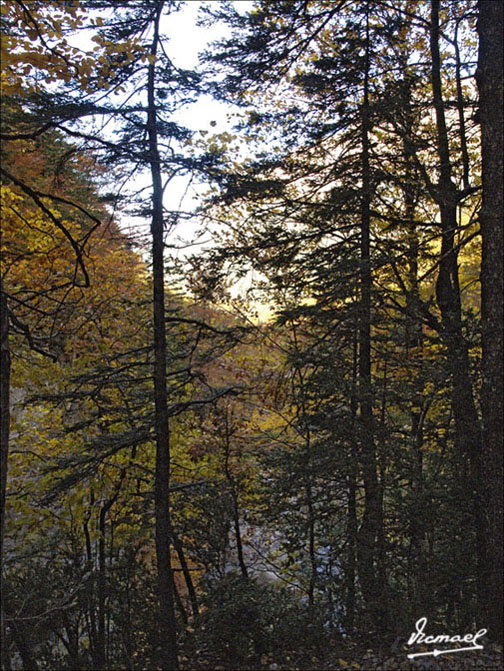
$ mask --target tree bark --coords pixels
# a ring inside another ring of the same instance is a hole
[[[99,669],[105,669],[107,664],[106,655],[106,639],[105,616],[106,582],[106,561],[105,544],[106,522],[106,507],[102,507],[99,516],[98,560],[98,574],[97,578],[98,594],[98,620],[97,643],[97,656]]]
[[[469,361],[468,348],[462,332],[462,314],[459,283],[457,251],[455,241],[458,228],[457,211],[459,193],[453,180],[447,129],[442,94],[439,42],[439,0],[433,0],[431,16],[431,44],[432,66],[431,73],[437,129],[437,151],[440,164],[440,179],[437,188],[441,222],[441,248],[438,275],[436,285],[436,298],[442,316],[443,335],[452,376],[452,398],[455,423],[456,443],[464,454],[474,458],[478,454],[481,442],[479,421],[474,400],[472,383],[469,371]]]
[[[29,634],[23,625],[18,622],[14,622],[12,628],[13,636],[21,658],[24,671],[38,671],[39,666],[37,661],[33,654],[33,648],[30,641]]]
[[[426,577],[424,571],[423,544],[425,536],[424,520],[425,512],[423,463],[423,428],[425,412],[423,361],[423,339],[418,278],[419,252],[419,238],[415,221],[416,199],[416,174],[406,141],[404,144],[404,158],[406,165],[403,188],[408,242],[407,250],[406,307],[406,357],[414,372],[414,387],[412,394],[410,410],[412,454],[411,465],[411,497],[408,563],[408,597],[412,622],[425,610],[424,598]],[[411,107],[411,92],[408,86],[405,99],[408,127],[412,127],[414,122]],[[403,66],[406,70],[406,61]]]
[[[238,561],[242,576],[246,581],[248,578],[248,571],[244,559],[242,540],[241,535],[238,496],[236,489],[236,485],[229,466],[231,443],[230,445],[231,432],[230,432],[228,408],[226,405],[224,418],[225,428],[224,442],[225,458],[224,468],[225,474],[232,500],[233,506],[233,521]]]
[[[347,632],[352,633],[354,629],[356,604],[356,587],[355,583],[356,571],[356,552],[358,523],[357,516],[357,497],[358,453],[356,436],[357,394],[358,345],[357,338],[357,323],[353,334],[352,349],[352,383],[351,406],[351,436],[350,459],[348,477],[347,539],[347,544],[346,587],[345,618]]]
[[[374,433],[373,402],[371,371],[371,301],[372,279],[370,251],[370,209],[371,201],[370,154],[369,132],[370,128],[369,109],[369,71],[370,67],[369,18],[367,13],[366,42],[366,60],[364,80],[363,102],[361,112],[361,159],[362,183],[360,233],[360,309],[359,332],[359,363],[358,367],[360,420],[360,464],[363,478],[364,492],[364,512],[358,535],[357,551],[359,579],[362,591],[368,610],[377,630],[386,627],[385,586],[375,567],[383,562],[377,556],[377,542],[382,522],[380,486],[377,471],[376,447]]]
[[[173,544],[178,556],[186,584],[194,618],[198,615],[199,611],[196,593],[187,562],[180,539],[174,529],[172,527],[171,534]]]
[[[480,596],[479,615],[494,641],[503,642],[503,571],[503,411],[502,407],[503,391],[503,186],[504,179],[503,170],[503,7],[501,2],[480,1],[478,22],[479,48],[477,80],[480,96],[480,108],[483,198],[480,219],[482,243],[481,285],[482,315],[482,393],[483,443],[479,489],[483,504],[484,588]]]
[[[301,367],[296,367],[296,371],[299,382],[299,403],[302,414],[304,443],[303,478],[306,505],[308,516],[307,524],[308,528],[308,536],[307,540],[310,565],[310,577],[308,587],[308,602],[310,606],[314,606],[315,596],[315,589],[317,581],[317,569],[315,528],[316,522],[313,495],[311,468],[311,458],[312,442],[311,433],[308,415],[308,404],[307,400],[305,379]],[[295,322],[293,320],[292,325],[292,330],[297,362],[301,359]]]
[[[5,623],[3,573],[3,550],[5,527],[5,513],[9,443],[10,429],[10,363],[11,365],[9,342],[9,322],[7,298],[4,292],[0,290],[0,369],[1,373],[0,386],[1,395],[0,402],[1,417],[0,438],[1,462],[1,480],[0,503],[1,507],[0,516],[0,575],[1,617],[0,629],[1,633],[2,663],[2,667],[6,669],[9,664],[7,660],[7,647],[5,639]]]
[[[436,298],[441,314],[442,329],[441,333],[446,350],[452,385],[452,405],[455,429],[455,447],[464,458],[469,460],[470,472],[468,483],[469,495],[472,499],[475,545],[475,552],[477,559],[477,591],[480,602],[485,589],[483,580],[484,560],[483,525],[482,520],[484,513],[479,490],[481,450],[481,426],[475,403],[470,370],[468,346],[462,331],[462,311],[459,282],[456,237],[458,229],[457,210],[460,194],[452,178],[452,166],[442,91],[441,70],[439,12],[440,0],[432,0],[430,34],[431,64],[431,79],[436,120],[437,146],[440,174],[439,183],[435,186],[436,202],[440,209],[441,229],[441,245],[438,276],[436,283]]]
[[[166,371],[167,351],[165,320],[164,267],[164,242],[163,193],[157,129],[157,120],[155,98],[155,63],[150,63],[148,73],[148,121],[147,125],[152,185],[152,219],[151,224],[153,267],[154,353],[155,351],[154,374],[155,425],[156,449],[155,492],[155,535],[160,609],[159,616],[161,643],[160,664],[165,671],[171,671],[178,668],[178,662],[175,611],[174,606],[174,578],[171,564],[170,541],[171,524],[169,487],[170,477],[170,435],[168,413],[167,380]],[[154,25],[154,37],[150,53],[155,57],[159,42],[159,23],[164,2],[160,2],[157,8]]]
[[[88,587],[85,593],[88,611],[88,631],[90,647],[90,651],[92,659],[93,666],[99,669],[98,644],[98,637],[96,621],[96,616],[94,603],[96,587],[95,586],[95,574],[93,562],[91,539],[89,531],[89,517],[83,525],[86,547],[87,569],[89,573],[89,580]],[[94,501],[93,495],[91,495],[91,506]]]

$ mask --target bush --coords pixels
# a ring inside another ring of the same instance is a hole
[[[194,623],[194,629],[185,642],[185,653],[191,661],[191,668],[258,669],[273,663],[285,664],[286,660],[309,658],[324,647],[327,635],[318,616],[301,601],[298,594],[277,586],[260,584],[254,579],[247,579],[235,574],[229,574],[208,584],[202,604],[201,614]]]

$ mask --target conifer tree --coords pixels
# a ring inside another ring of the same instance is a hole
[[[503,502],[502,451],[503,431],[502,390],[503,348],[503,180],[503,49],[502,45],[503,13],[498,3],[480,1],[478,21],[479,48],[478,59],[479,114],[481,126],[482,185],[483,191],[480,216],[482,243],[481,285],[482,315],[482,399],[483,440],[478,487],[483,506],[482,521],[484,526],[483,547],[483,572],[484,588],[480,594],[479,617],[489,617],[489,632],[495,640],[503,640],[503,547],[502,528]]]

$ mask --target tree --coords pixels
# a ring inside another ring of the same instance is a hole
[[[64,319],[78,301],[83,287],[89,286],[89,276],[84,259],[84,250],[88,250],[89,238],[101,223],[99,217],[105,214],[103,208],[93,205],[87,209],[91,181],[82,179],[78,185],[83,191],[78,191],[73,166],[65,165],[65,159],[56,169],[60,178],[67,177],[68,181],[64,194],[56,183],[50,184],[51,169],[43,176],[34,177],[35,160],[30,167],[24,160],[28,151],[44,165],[43,152],[38,151],[33,140],[26,141],[30,145],[16,155],[7,141],[2,148],[2,202],[3,216],[1,300],[2,366],[2,433],[1,437],[2,471],[1,494],[1,524],[2,558],[5,527],[5,504],[8,465],[10,412],[10,375],[12,342],[14,333],[21,333],[33,350],[56,359],[57,341],[64,336]],[[61,142],[61,137],[53,134],[54,147],[65,146],[67,163],[75,150]],[[86,160],[81,156],[75,162],[82,167]]]
[[[467,265],[475,263],[470,245],[476,236],[478,137],[471,112],[475,107],[474,90],[463,82],[473,74],[474,4],[404,3],[395,7],[367,1],[357,8],[343,3],[261,3],[249,16],[227,13],[236,34],[208,56],[211,62],[227,69],[226,89],[220,85],[218,95],[228,95],[240,105],[254,104],[258,90],[265,92],[263,109],[251,111],[243,129],[258,140],[258,160],[245,162],[241,172],[222,177],[223,197],[231,232],[243,221],[238,234],[229,233],[220,252],[212,251],[207,272],[219,280],[221,263],[243,274],[250,266],[265,275],[278,293],[289,292],[288,308],[277,302],[281,312],[298,320],[308,315],[323,329],[311,346],[343,336],[342,321],[333,325],[323,315],[352,314],[340,302],[346,295],[347,306],[358,297],[358,390],[354,429],[360,463],[359,486],[364,486],[366,505],[360,509],[360,586],[377,623],[385,623],[380,610],[391,595],[385,577],[390,557],[397,568],[397,548],[391,539],[395,522],[380,512],[396,498],[393,482],[404,477],[411,483],[410,507],[404,518],[410,540],[410,591],[416,564],[422,561],[430,531],[419,525],[440,482],[430,474],[435,462],[425,455],[436,439],[435,422],[448,427],[450,458],[460,463],[460,473],[451,469],[450,496],[457,497],[463,485],[472,491],[471,560],[479,553],[481,512],[476,486],[480,428],[472,382],[478,363],[472,302],[466,290]],[[391,452],[406,423],[410,428],[406,440],[412,460],[406,472]],[[396,365],[397,339],[384,333],[399,324],[404,333],[409,358]],[[450,378],[452,417],[447,413],[446,398],[438,377],[441,371]],[[451,543],[456,546],[456,530],[451,527]],[[453,554],[453,570],[462,571]],[[469,572],[473,580],[478,573],[473,564]],[[228,205],[240,203],[232,215]],[[360,249],[360,261],[355,256],[356,244]]]
[[[158,128],[155,93],[155,63],[149,63],[147,90],[148,101],[147,120],[149,159],[152,181],[152,221],[151,225],[152,243],[153,275],[154,353],[154,385],[156,452],[155,504],[156,524],[156,551],[160,591],[161,621],[161,638],[166,641],[166,651],[162,656],[162,667],[169,669],[178,669],[177,645],[174,606],[174,586],[170,552],[171,524],[169,487],[170,483],[170,437],[168,417],[167,380],[166,374],[167,355],[165,321],[164,272],[164,235],[163,192],[158,141]],[[159,25],[164,2],[158,2],[155,11],[153,27],[154,33],[150,54],[152,60],[155,60],[159,46]]]
[[[503,487],[502,461],[503,417],[501,400],[503,396],[503,232],[502,228],[503,206],[503,84],[502,80],[503,62],[502,34],[503,22],[502,6],[494,2],[479,2],[478,30],[479,38],[478,69],[477,78],[480,95],[479,112],[481,126],[482,186],[482,207],[479,215],[482,240],[481,282],[482,320],[482,394],[483,440],[478,487],[484,510],[482,517],[484,552],[483,577],[485,585],[480,596],[480,617],[485,617],[491,635],[497,640],[503,640],[503,539],[502,535]]]

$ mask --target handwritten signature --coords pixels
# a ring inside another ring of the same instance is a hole
[[[408,645],[412,645],[416,643],[435,644],[443,643],[447,644],[464,643],[470,644],[466,647],[462,647],[449,649],[435,649],[431,651],[407,654],[407,657],[411,659],[418,657],[431,655],[435,657],[445,654],[484,649],[482,645],[476,641],[487,633],[487,629],[480,629],[476,634],[466,634],[463,636],[457,634],[451,636],[443,634],[435,636],[429,635],[425,635],[424,630],[427,623],[427,617],[422,617],[415,623],[416,631],[412,633],[408,641]]]

